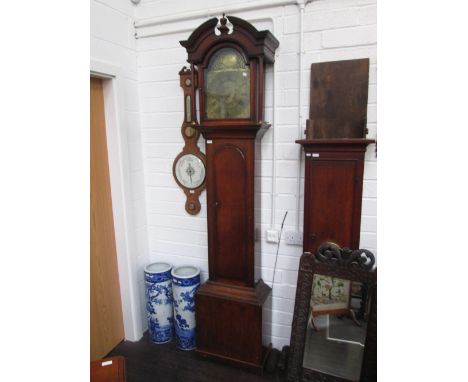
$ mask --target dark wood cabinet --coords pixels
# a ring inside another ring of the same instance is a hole
[[[314,140],[299,140],[295,142],[301,144],[305,153],[305,173],[303,251],[315,253],[319,245],[324,242],[335,242],[339,247],[359,248],[362,198],[364,159],[367,145],[376,141],[365,139],[318,139]]]
[[[194,126],[206,138],[206,172],[209,280],[200,287],[196,294],[197,350],[198,354],[237,365],[261,371],[266,357],[266,349],[262,345],[262,307],[271,290],[260,278],[256,283],[254,279],[255,201],[255,172],[256,148],[269,125],[263,121],[264,67],[266,63],[273,63],[275,50],[279,44],[275,37],[268,31],[257,31],[250,23],[235,17],[228,17],[233,29],[227,27],[227,20],[224,16],[219,20],[214,18],[199,26],[186,41],[180,41],[187,50],[192,73],[198,73],[198,87],[192,89],[193,100],[198,99],[198,103],[192,103],[193,114],[199,104],[200,123]],[[220,34],[215,34],[216,27]]]

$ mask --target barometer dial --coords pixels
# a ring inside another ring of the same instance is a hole
[[[197,156],[193,154],[185,154],[180,157],[175,163],[174,171],[177,182],[183,187],[190,189],[195,189],[201,186],[205,179],[205,166],[202,160]]]

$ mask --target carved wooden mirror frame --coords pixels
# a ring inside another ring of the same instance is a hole
[[[325,243],[320,245],[315,255],[311,253],[305,253],[301,256],[299,270],[293,319],[288,367],[288,381],[350,382],[349,380],[327,374],[314,370],[303,368],[303,362],[313,280],[314,274],[337,277],[351,281],[367,283],[371,300],[370,312],[367,323],[367,331],[360,378],[359,382],[377,382],[377,270],[374,266],[375,259],[372,253],[366,249],[353,250],[342,248],[332,243]]]

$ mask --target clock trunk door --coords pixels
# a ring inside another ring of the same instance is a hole
[[[335,159],[306,159],[306,193],[307,197],[305,203],[305,227],[309,227],[304,233],[304,251],[315,252],[320,244],[327,241],[331,241],[342,247],[358,248],[359,238],[353,230],[359,229],[359,224],[353,224],[356,218],[360,213],[360,200],[356,202],[355,196],[359,194],[359,189],[362,175],[357,167],[359,161],[334,158]]]
[[[208,206],[209,222],[208,227],[209,235],[209,268],[211,280],[238,285],[251,286],[253,282],[254,259],[253,248],[254,233],[253,218],[253,142],[246,140],[235,140],[215,139],[211,144],[207,144],[207,154],[209,166],[207,170]]]

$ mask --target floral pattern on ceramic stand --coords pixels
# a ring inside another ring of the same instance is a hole
[[[173,333],[172,283],[171,274],[172,266],[167,263],[154,263],[146,266],[144,271],[145,275],[146,309],[147,313],[149,334],[152,342],[160,344],[171,341]]]
[[[174,317],[174,324],[176,336],[176,341],[177,347],[183,350],[192,350],[196,348],[196,331],[195,308],[195,293],[200,285],[200,271],[197,267],[191,266],[176,267],[172,271],[173,295]]]

